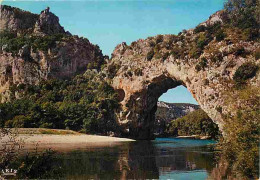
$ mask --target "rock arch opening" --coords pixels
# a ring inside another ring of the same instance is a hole
[[[190,103],[188,104],[183,104],[183,100],[181,106],[174,108],[179,110],[181,112],[177,112],[174,117],[170,114],[168,121],[164,126],[172,120],[185,115],[189,112],[200,108],[195,99],[193,99],[194,94],[187,89],[185,83],[181,80],[177,79],[172,76],[167,76],[167,74],[162,74],[155,77],[148,82],[141,81],[143,84],[128,83],[127,85],[119,86],[116,89],[119,95],[122,108],[118,115],[118,122],[122,128],[123,132],[128,137],[141,140],[144,139],[152,139],[164,131],[161,127],[158,126],[158,122],[156,118],[158,107],[158,102],[160,97],[169,90],[181,88],[185,90],[190,96],[195,104]],[[173,94],[171,95],[177,97],[182,95],[179,94]],[[141,89],[139,91],[135,90],[136,86]]]
[[[130,137],[136,139],[149,139],[154,137],[154,128],[155,114],[157,110],[157,104],[159,97],[170,89],[171,89],[184,84],[182,82],[164,75],[154,78],[152,83],[149,83],[144,91],[134,93],[129,96],[129,94],[125,94],[125,99],[120,103],[124,103],[123,110],[120,115],[120,119],[124,119],[124,121],[118,122],[127,127],[126,130]]]

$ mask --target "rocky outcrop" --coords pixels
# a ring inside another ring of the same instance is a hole
[[[199,107],[199,106],[194,104],[182,103],[167,103],[162,101],[158,101],[157,104],[157,110],[155,114],[154,135],[155,134],[160,135],[164,133],[166,129],[166,127],[171,121],[184,116],[200,108]]]
[[[85,72],[90,63],[95,63],[97,67],[104,62],[104,57],[98,46],[91,43],[86,39],[70,35],[70,33],[64,31],[63,27],[59,23],[58,17],[51,13],[48,8],[37,15],[7,6],[1,6],[1,24],[5,26],[1,26],[1,30],[12,32],[13,37],[13,41],[6,41],[1,41],[0,60],[0,85],[1,103],[10,99],[10,86],[22,84],[37,84],[41,81],[51,78],[56,78],[63,79],[70,78],[77,74]],[[19,47],[20,44],[14,45],[18,40],[25,45]],[[24,32],[28,35],[24,36],[20,35],[20,32]]]
[[[0,31],[4,31],[4,30],[17,32],[20,33],[33,33],[36,35],[48,35],[52,34],[65,33],[65,31],[63,27],[59,24],[59,19],[56,15],[51,12],[49,7],[48,6],[45,10],[41,11],[41,14],[34,14],[30,12],[21,10],[21,9],[8,6],[4,5],[0,5]],[[66,33],[70,34],[69,32]]]
[[[129,46],[125,43],[118,45],[115,49],[112,55],[112,59],[107,68],[108,74],[108,78],[112,78],[112,86],[119,92],[122,108],[118,115],[118,121],[125,130],[132,137],[138,139],[143,139],[152,138],[154,129],[155,113],[157,109],[157,102],[159,97],[169,89],[174,88],[180,85],[184,85],[197,101],[200,106],[209,116],[214,122],[218,124],[220,129],[223,130],[223,114],[232,114],[234,107],[239,108],[239,103],[234,104],[224,101],[230,96],[230,92],[236,93],[235,83],[233,78],[236,71],[243,63],[250,62],[259,66],[260,60],[254,55],[260,44],[257,42],[243,40],[235,30],[224,29],[225,33],[225,37],[219,38],[222,32],[220,11],[202,24],[203,28],[192,29],[184,31],[177,36],[173,35],[160,35],[136,41]],[[260,86],[259,73],[247,82],[250,86]],[[215,29],[218,29],[215,34]]]
[[[34,29],[34,33],[39,34],[52,34],[65,33],[65,31],[63,27],[59,24],[59,18],[57,16],[50,12],[50,8],[48,7],[43,11],[42,11],[38,19],[35,24]]]

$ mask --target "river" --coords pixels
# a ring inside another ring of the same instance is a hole
[[[214,155],[215,157],[214,146],[215,142],[210,140],[197,140],[170,138],[157,138],[156,140],[150,141],[123,142],[118,144],[114,144],[104,147],[89,147],[67,152],[60,152],[55,154],[55,159],[56,167],[59,168],[62,177],[68,179],[164,179],[187,180],[206,179],[215,165]]]

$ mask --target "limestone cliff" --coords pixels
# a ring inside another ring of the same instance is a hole
[[[38,84],[41,80],[45,80],[49,78],[60,78],[58,79],[70,78],[77,74],[85,72],[88,66],[94,66],[98,69],[104,61],[104,57],[98,46],[91,43],[85,38],[81,38],[77,36],[72,36],[69,32],[65,32],[64,28],[59,23],[59,18],[50,12],[49,8],[41,12],[41,15],[34,14],[15,8],[7,6],[0,6],[1,10],[0,27],[1,38],[0,47],[0,93],[2,96],[1,101],[4,102],[10,98],[10,87],[14,85],[25,84]]]
[[[234,76],[238,69],[242,66],[247,64],[258,67],[260,62],[259,57],[259,42],[251,40],[245,39],[242,32],[238,29],[231,29],[223,26],[224,13],[220,11],[210,17],[206,22],[202,23],[194,29],[186,30],[181,33],[177,36],[173,35],[160,35],[138,40],[128,45],[125,43],[119,44],[115,49],[112,55],[112,59],[107,68],[108,75],[108,79],[112,79],[112,86],[118,91],[122,107],[121,111],[118,114],[118,121],[133,138],[145,139],[151,137],[152,135],[158,98],[169,89],[182,85],[186,87],[197,101],[202,109],[218,124],[221,130],[223,130],[223,114],[232,114],[234,109],[241,108],[241,103],[238,98],[236,102],[226,102],[227,97],[237,92]],[[256,71],[252,70],[254,75],[249,77],[246,82],[248,86],[259,87],[260,83],[259,78],[259,72],[255,76]]]

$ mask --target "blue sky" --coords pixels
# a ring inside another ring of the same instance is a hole
[[[206,20],[213,13],[223,8],[223,4],[224,0],[79,0],[71,0],[69,1],[65,0],[47,1],[39,0],[35,1],[5,0],[1,3],[13,6],[36,13],[37,13],[49,6],[51,11],[57,15],[60,19],[60,24],[67,30],[73,34],[86,37],[93,43],[99,45],[103,53],[110,56],[115,46],[123,41],[129,44],[133,41],[141,38],[145,38],[159,34],[176,34],[184,29],[194,28],[199,23]],[[161,96],[160,100],[168,102],[176,102],[197,103],[192,97],[190,93],[183,87],[178,87],[173,90],[169,90],[168,92]]]

